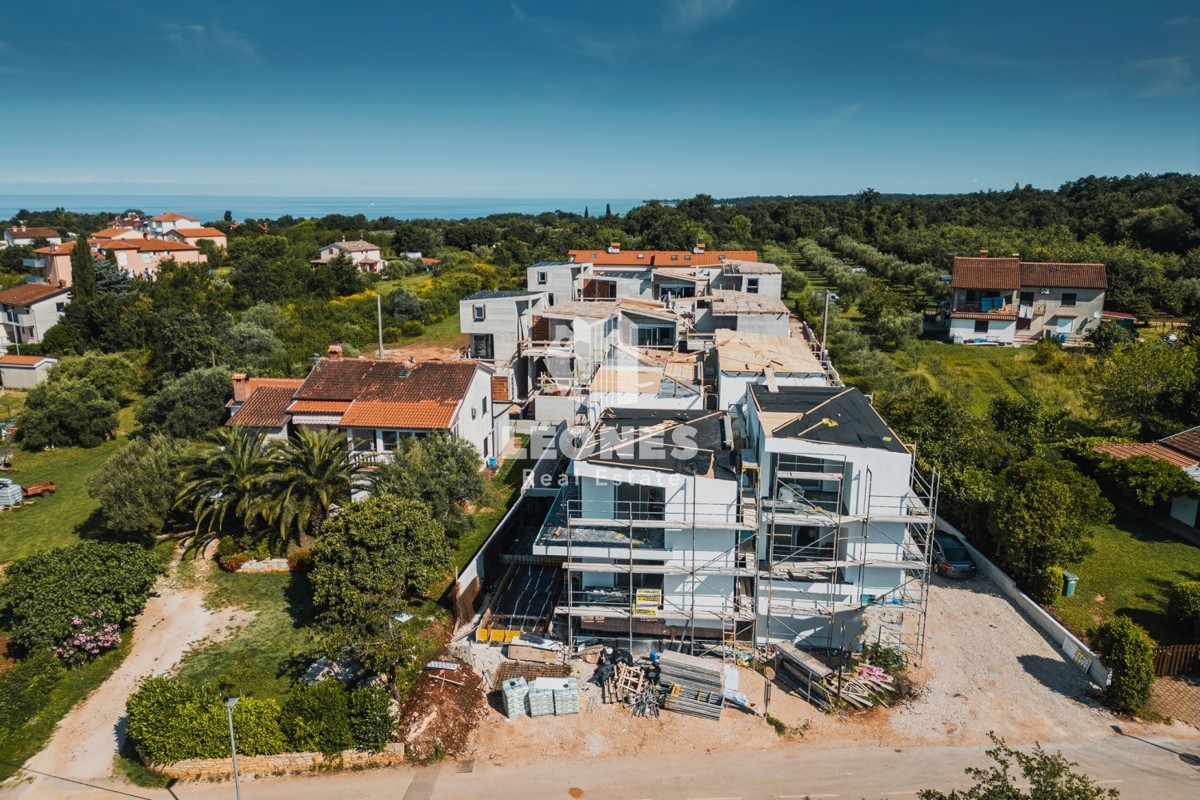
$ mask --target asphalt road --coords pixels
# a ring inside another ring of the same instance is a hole
[[[246,781],[242,786],[242,800],[479,800],[483,798],[573,798],[587,800],[750,800],[780,798],[821,800],[867,798],[912,798],[922,788],[965,788],[964,766],[985,765],[984,747],[824,748],[815,742],[757,752],[708,754],[696,753],[655,757],[544,761],[508,766],[485,762],[471,765],[446,762],[435,766]],[[1114,736],[1098,740],[1049,744],[1046,750],[1060,750],[1090,776],[1119,790],[1122,798],[1166,799],[1200,797],[1200,740],[1144,739]],[[97,798],[141,797],[156,800],[222,800],[235,796],[233,784],[182,784],[170,790],[146,790],[124,785],[92,788],[44,780],[39,798]]]

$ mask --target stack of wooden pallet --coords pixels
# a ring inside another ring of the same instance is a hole
[[[664,690],[664,708],[677,712],[719,720],[724,703],[722,662],[674,652],[663,652],[660,657],[660,684]]]

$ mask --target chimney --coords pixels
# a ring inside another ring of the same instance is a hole
[[[705,243],[701,242],[697,242],[693,249],[693,253],[698,254],[704,254],[706,247]]]
[[[989,250],[985,249],[981,249],[979,252],[979,258],[989,258]]]
[[[248,398],[250,394],[247,375],[244,373],[236,373],[232,375],[233,395],[233,401],[240,403],[245,402]]]
[[[619,241],[613,240],[608,247],[607,252],[611,254],[616,254],[620,253],[621,249],[621,244]]]
[[[332,360],[341,360],[343,353],[343,347],[339,344],[330,344],[327,351],[328,357]]]

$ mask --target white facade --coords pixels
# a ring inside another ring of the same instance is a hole
[[[46,380],[52,367],[58,363],[57,359],[49,357],[35,357],[6,355],[0,357],[0,388],[28,391]]]
[[[70,299],[69,291],[64,288],[55,293],[35,300],[27,301],[6,302],[3,298],[4,293],[0,293],[0,346],[12,344],[39,343],[47,330],[59,322]]]
[[[950,318],[950,340],[955,343],[987,343],[1010,344],[1014,343],[1017,329],[1017,323],[1015,319],[974,319]]]

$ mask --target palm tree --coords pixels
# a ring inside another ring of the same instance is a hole
[[[194,444],[185,455],[182,474],[182,485],[176,497],[176,507],[190,508],[195,524],[192,545],[203,545],[221,533],[230,512],[250,529],[261,515],[260,487],[268,462],[264,436],[239,426],[215,430],[205,441]]]
[[[286,441],[273,441],[269,449],[270,465],[261,483],[265,518],[272,527],[276,545],[291,543],[306,544],[315,538],[333,506],[348,503],[354,490],[365,484],[363,467],[351,462],[349,442],[345,433],[339,430],[315,431],[301,428]]]

